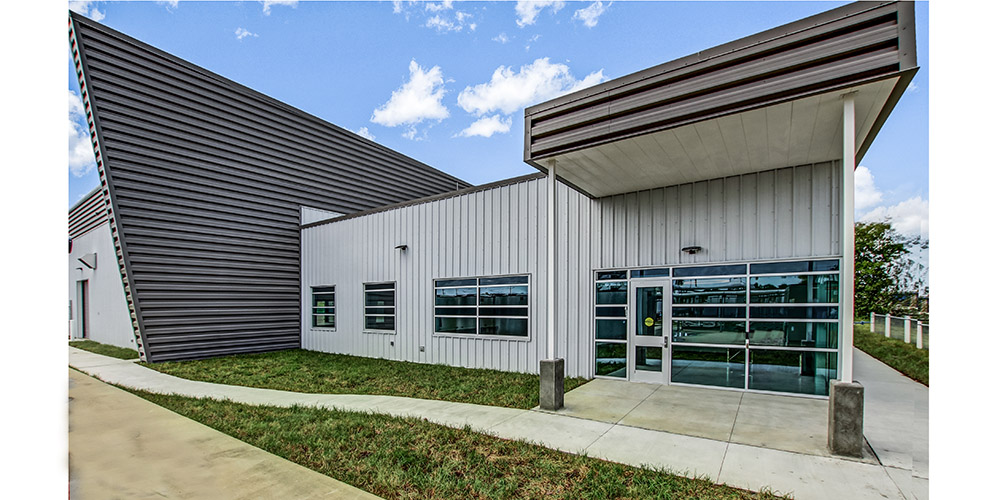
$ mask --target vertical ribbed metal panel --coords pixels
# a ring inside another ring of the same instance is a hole
[[[81,53],[81,78],[86,80],[90,108],[103,155],[102,181],[106,182],[113,218],[117,218],[125,279],[132,289],[133,306],[150,362],[299,347],[299,222],[301,205],[345,214],[467,187],[467,183],[76,14],[70,14],[75,46]]]

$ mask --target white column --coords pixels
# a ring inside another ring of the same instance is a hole
[[[916,345],[918,349],[923,349],[923,326],[918,319],[917,326],[917,336]]]
[[[870,331],[871,333],[875,333],[875,324],[874,326],[875,318],[875,313],[872,311],[870,314]]]
[[[547,308],[546,324],[547,328],[547,359],[556,359],[555,344],[555,334],[556,300],[555,296],[556,274],[556,160],[551,160],[548,165],[547,189]]]
[[[910,316],[904,316],[904,342],[909,344],[911,340],[911,321]]]
[[[842,340],[841,349],[842,357],[840,380],[849,383],[853,382],[853,353],[854,285],[855,260],[854,203],[855,143],[855,105],[853,92],[843,96],[842,196],[843,200],[842,220],[843,264],[842,269],[841,318]]]
[[[886,338],[890,338],[891,334],[890,335],[891,329],[891,317],[888,313],[885,316],[885,336]]]

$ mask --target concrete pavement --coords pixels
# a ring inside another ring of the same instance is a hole
[[[221,499],[378,499],[375,496],[274,455],[73,370],[69,370],[69,445],[70,497],[74,499],[102,499],[202,498]]]
[[[551,448],[638,466],[664,467],[683,475],[706,477],[714,481],[757,491],[767,488],[777,492],[793,494],[797,499],[907,499],[885,466],[875,463],[766,448],[753,445],[641,428],[610,419],[604,421],[579,418],[566,414],[387,396],[307,394],[191,381],[156,372],[133,362],[114,359],[70,348],[70,365],[108,382],[154,392],[179,394],[192,397],[209,397],[243,403],[282,406],[300,405],[354,411],[370,411],[398,416],[424,418],[432,422],[458,428],[468,426],[473,430],[504,438],[530,441]],[[892,474],[905,470],[893,468]]]

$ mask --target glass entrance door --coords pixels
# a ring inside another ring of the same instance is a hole
[[[667,337],[669,333],[670,280],[645,280],[632,282],[632,289],[630,295],[633,299],[632,315],[630,315],[629,370],[631,380],[642,382],[667,383]]]

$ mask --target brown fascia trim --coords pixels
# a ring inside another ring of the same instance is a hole
[[[547,176],[543,173],[533,173],[520,176],[440,194],[416,199],[357,212],[314,222],[308,224],[300,225],[300,231],[318,226],[361,217],[373,214],[432,202],[497,188],[543,178]]]

